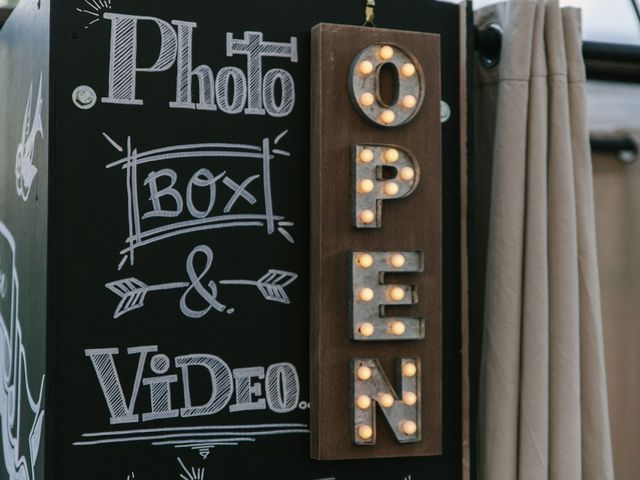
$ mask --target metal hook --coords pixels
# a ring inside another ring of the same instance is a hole
[[[367,26],[376,27],[374,22],[375,12],[375,7],[376,5],[375,0],[366,0],[365,13],[365,21],[362,26]]]

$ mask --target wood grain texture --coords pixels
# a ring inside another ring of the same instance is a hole
[[[439,455],[442,448],[442,240],[440,89],[440,44],[438,35],[422,33],[324,24],[319,24],[312,30],[311,267],[311,400],[312,456],[317,459],[334,459]],[[412,307],[387,308],[387,315],[399,314],[424,317],[426,321],[425,340],[392,342],[356,342],[349,339],[349,293],[348,252],[357,249],[375,251],[421,249],[425,255],[425,271],[419,274],[387,276],[387,284],[395,281],[416,285],[420,302]],[[351,442],[350,428],[349,360],[354,357],[370,357],[379,359],[393,383],[393,363],[397,357],[420,357],[422,366],[422,441],[400,445],[391,434],[382,416],[378,413],[378,437],[376,446],[357,446]],[[402,45],[418,58],[425,73],[426,95],[422,109],[410,123],[396,128],[381,128],[373,126],[361,118],[349,102],[347,85],[348,71],[354,57],[369,44],[386,42]],[[412,152],[418,161],[421,173],[420,183],[414,193],[407,198],[384,202],[382,228],[357,230],[351,226],[351,146],[358,143],[397,144]]]
[[[629,165],[623,164],[613,154],[597,153],[593,158],[595,204],[599,263],[602,299],[605,358],[615,478],[619,480],[634,480],[640,478],[640,417],[637,413],[640,396],[640,348],[640,314],[640,249],[640,224],[636,219],[640,218],[640,163]]]

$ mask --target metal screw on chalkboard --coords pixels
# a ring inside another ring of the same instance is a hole
[[[449,105],[444,101],[440,101],[440,119],[441,123],[445,123],[446,122],[450,119],[451,115],[451,109]]]
[[[96,104],[97,96],[95,91],[90,87],[85,85],[81,85],[76,88],[73,92],[72,97],[74,103],[76,107],[83,110],[87,110],[92,108]]]
[[[375,12],[375,0],[366,0],[365,13],[365,21],[362,26],[376,27],[374,22]]]

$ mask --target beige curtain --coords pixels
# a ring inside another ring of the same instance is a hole
[[[481,480],[538,479],[569,480],[607,480],[613,478],[604,361],[596,249],[592,174],[586,122],[585,70],[581,53],[580,10],[559,8],[557,1],[514,0],[479,10],[475,22],[481,29],[497,23],[504,32],[500,64],[492,69],[478,68],[475,87],[476,167],[487,182],[488,192],[484,322],[479,394],[478,435],[478,469]]]

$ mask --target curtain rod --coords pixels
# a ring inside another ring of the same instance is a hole
[[[587,78],[594,79],[640,83],[640,46],[620,44],[584,41],[582,50],[587,72]],[[482,31],[475,26],[474,31],[475,40],[474,45],[480,56],[481,61],[485,67],[493,67],[499,63],[502,44],[502,30],[496,25],[492,25]]]
[[[612,138],[600,138],[592,135],[590,139],[591,150],[604,153],[617,153],[618,158],[621,162],[629,164],[638,161],[639,151],[638,144],[629,136],[624,136]]]

